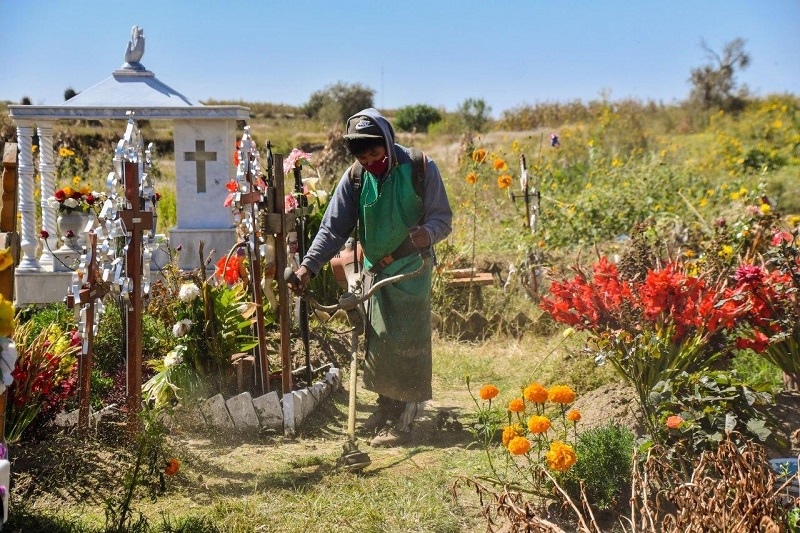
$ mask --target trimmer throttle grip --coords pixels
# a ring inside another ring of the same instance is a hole
[[[293,285],[299,287],[301,284],[299,277],[298,277],[290,266],[287,266],[284,271],[284,280]]]

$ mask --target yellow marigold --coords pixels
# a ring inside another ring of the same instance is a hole
[[[530,450],[531,446],[530,441],[526,438],[520,436],[516,436],[509,441],[507,448],[510,453],[514,455],[521,455],[526,454]]]
[[[60,147],[59,150],[59,156],[62,157],[66,157],[73,156],[75,153],[71,150],[65,147]]]
[[[508,165],[507,164],[503,159],[498,158],[493,161],[493,167],[495,171],[504,171],[508,169]]]
[[[576,394],[571,387],[564,385],[555,385],[549,389],[548,394],[549,400],[555,403],[564,404],[572,403],[576,399]]]
[[[547,401],[548,395],[547,390],[543,386],[538,383],[532,383],[524,389],[523,393],[523,397],[527,400],[531,402],[543,404]]]
[[[14,310],[12,302],[4,298],[2,294],[0,294],[0,337],[10,337],[14,330]]]
[[[478,176],[476,172],[469,172],[471,173],[467,174],[466,179],[467,183],[474,185],[478,180]]]
[[[556,471],[565,472],[577,462],[577,457],[572,447],[560,441],[553,441],[551,444],[550,449],[545,455],[549,468]]]
[[[580,412],[576,409],[573,409],[568,412],[566,416],[568,420],[569,420],[576,423],[581,420],[581,416]]]
[[[486,157],[486,150],[481,148],[477,149],[472,152],[472,157],[473,161],[479,163],[483,162]]]
[[[512,179],[510,175],[506,174],[501,174],[497,179],[498,186],[502,189],[506,189],[507,188],[511,185]]]
[[[74,190],[73,188],[69,186],[65,186],[62,190],[67,198],[71,197],[74,192]]]
[[[551,427],[551,421],[547,417],[538,415],[534,415],[529,418],[527,425],[531,433],[537,434],[544,433]]]
[[[499,392],[498,388],[491,384],[487,384],[482,387],[479,392],[479,395],[482,400],[490,400],[497,396]]]
[[[0,250],[0,271],[6,270],[8,268],[14,263],[11,247],[5,248],[7,249]]]
[[[507,446],[513,437],[522,436],[523,432],[522,426],[518,422],[513,424],[505,427],[503,431],[502,438],[503,445]]]
[[[509,403],[508,407],[509,411],[519,413],[524,411],[525,407],[524,401],[520,398],[513,398]]]

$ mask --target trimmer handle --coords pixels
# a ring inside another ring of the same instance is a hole
[[[291,266],[287,266],[284,271],[284,280],[289,283],[296,286],[300,286],[300,279],[295,273]]]

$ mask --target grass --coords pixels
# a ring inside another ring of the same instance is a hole
[[[580,338],[555,335],[551,337],[497,338],[481,343],[467,344],[438,339],[435,343],[434,366],[434,396],[416,427],[414,440],[409,446],[395,449],[374,449],[365,444],[361,435],[360,448],[371,456],[372,464],[360,475],[341,472],[334,468],[345,438],[347,391],[338,391],[306,421],[295,439],[266,435],[251,437],[209,435],[174,430],[169,440],[174,453],[182,462],[178,476],[169,479],[166,493],[152,500],[142,491],[133,508],[144,515],[154,531],[171,531],[183,523],[187,531],[251,532],[256,531],[476,532],[486,530],[476,495],[461,490],[457,501],[451,496],[452,485],[458,476],[487,473],[484,450],[474,444],[469,431],[446,431],[435,428],[435,415],[443,410],[456,415],[468,427],[475,409],[463,379],[469,373],[474,387],[490,382],[507,389],[518,388],[531,379],[564,381],[568,377],[592,372],[568,354],[579,346]],[[29,476],[24,499],[12,499],[7,531],[102,531],[104,520],[103,499],[121,488],[119,480],[128,464],[120,454],[87,452],[71,454],[64,448],[56,461],[71,464],[75,483],[94,486],[92,498],[79,497],[68,476],[58,484],[49,484],[45,473],[14,471],[15,476]],[[374,406],[375,394],[359,389],[358,420],[363,421]],[[86,442],[74,441],[75,451],[104,446],[90,439]]]

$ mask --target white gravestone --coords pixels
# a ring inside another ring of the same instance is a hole
[[[225,186],[228,181],[235,178],[236,168],[233,163],[236,138],[236,120],[195,120],[174,120],[174,127],[177,219],[176,226],[168,231],[172,248],[182,247],[179,256],[180,268],[188,270],[199,266],[198,246],[200,241],[205,242],[204,257],[215,249],[214,262],[225,255],[237,241],[231,211],[222,205],[229,192]]]

